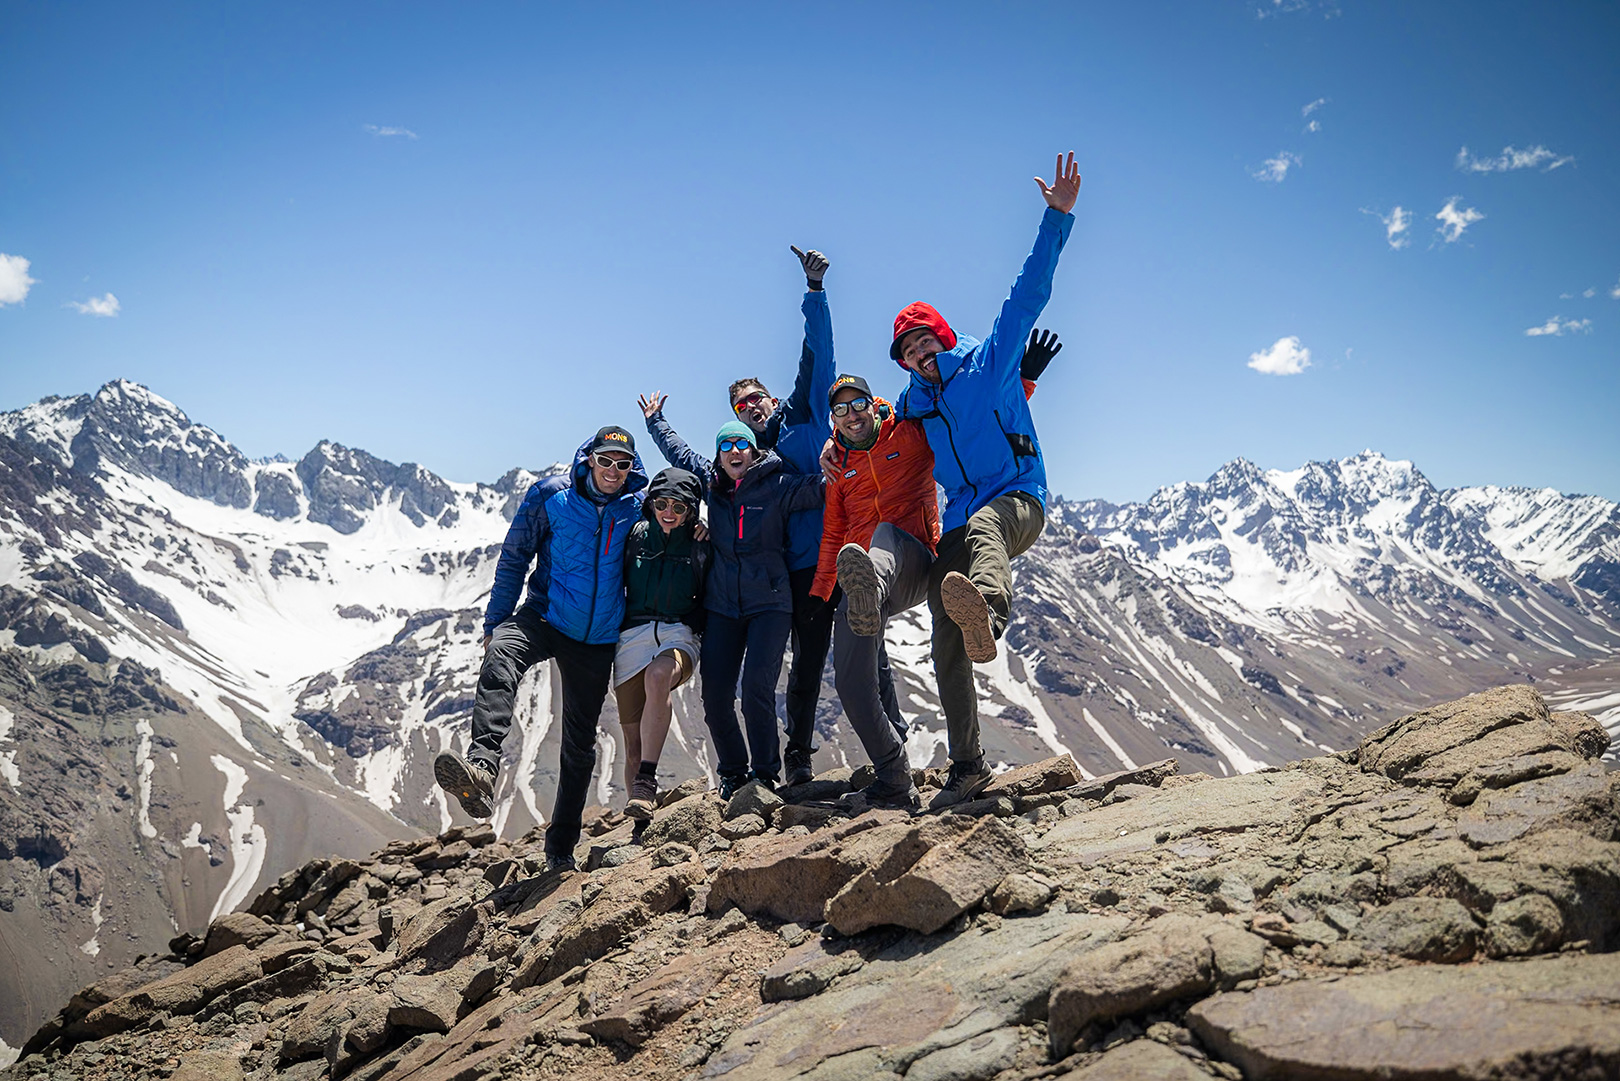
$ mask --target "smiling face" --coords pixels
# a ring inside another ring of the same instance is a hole
[[[933,331],[926,328],[917,328],[902,336],[900,348],[900,359],[907,368],[919,374],[926,380],[933,383],[942,382],[936,361],[936,355],[947,350]]]
[[[739,419],[757,433],[764,431],[766,425],[778,406],[778,400],[770,396],[764,387],[758,384],[749,383],[735,388],[732,401],[733,409]]]
[[[864,445],[870,438],[876,422],[875,410],[867,394],[854,387],[843,387],[835,394],[832,404],[848,403],[861,399],[867,399],[866,408],[861,410],[850,409],[839,417],[835,411],[832,417],[832,423],[847,444],[858,447]]]
[[[745,444],[741,446],[731,445],[718,450],[718,460],[721,467],[734,483],[740,481],[751,465],[757,460],[758,452],[751,444]],[[722,442],[731,444],[737,441],[728,439]]]
[[[673,498],[659,497],[653,501],[654,518],[664,533],[668,534],[685,522],[690,512],[686,503]]]
[[[617,494],[625,485],[629,476],[629,465],[634,461],[630,455],[620,451],[607,450],[593,453],[590,458],[592,478],[598,490],[607,496]]]

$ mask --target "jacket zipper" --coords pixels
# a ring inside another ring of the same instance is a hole
[[[600,571],[601,551],[596,550],[593,543],[594,561],[591,600],[584,632],[587,642],[594,624],[594,615],[597,598],[597,593],[600,583]],[[601,535],[603,521],[606,515],[606,506],[597,506],[598,521],[594,535]],[[609,533],[609,544],[611,540],[611,523]]]
[[[948,442],[964,483],[972,490],[974,499],[977,499],[978,493],[977,485],[968,479],[964,465],[955,446],[953,426],[946,414],[943,407],[947,405],[944,398],[944,389],[942,386],[936,399],[937,405],[940,409],[940,417],[946,431]]]

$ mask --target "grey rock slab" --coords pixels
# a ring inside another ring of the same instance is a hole
[[[904,1075],[908,1081],[984,1081],[1014,1065],[1020,1044],[1020,1030],[1014,1026],[994,1030],[950,1047],[940,1049],[913,1062]]]
[[[1562,915],[1554,902],[1541,894],[1527,894],[1496,905],[1488,915],[1485,933],[1485,951],[1493,958],[1541,953],[1556,949],[1563,942],[1564,928]]]
[[[1602,841],[1615,840],[1620,834],[1620,817],[1613,794],[1617,778],[1600,763],[1587,763],[1565,773],[1547,776],[1483,794],[1458,819],[1458,833],[1465,842],[1477,846],[1499,844],[1551,829],[1571,828],[1588,832]]]
[[[751,814],[768,821],[776,810],[784,805],[786,801],[774,791],[758,781],[751,781],[739,788],[725,806],[724,819],[732,819]]]
[[[1620,908],[1620,844],[1598,840],[1583,832],[1556,829],[1482,851],[1476,859],[1460,860],[1442,869],[1436,877],[1435,890],[1456,898],[1477,913],[1490,913],[1497,904],[1528,894],[1543,894],[1558,906],[1564,925],[1564,937],[1571,941],[1588,940],[1597,951],[1620,947],[1620,924],[1613,916]]]
[[[741,1081],[791,1076],[822,1077],[822,1071],[858,1063],[869,1072],[850,1077],[880,1076],[885,1072],[902,1072],[919,1058],[1008,1026],[1029,1023],[1044,1016],[1047,996],[1060,971],[1076,956],[1116,938],[1129,923],[1123,918],[1051,912],[1004,922],[992,933],[971,929],[956,935],[904,935],[862,967],[812,998],[766,1008],[728,1038],[707,1063],[700,1077]]]
[[[1459,779],[1446,797],[1452,804],[1463,805],[1471,804],[1483,790],[1504,788],[1530,780],[1566,772],[1583,764],[1586,759],[1570,751],[1557,750],[1518,756],[1477,766]]]
[[[647,826],[641,838],[642,846],[654,849],[666,843],[677,842],[694,846],[708,834],[717,830],[722,822],[722,804],[706,792],[690,796],[655,811],[653,819]]]
[[[1305,808],[1317,801],[1325,787],[1323,779],[1301,770],[1239,775],[1217,783],[1179,786],[1104,807],[1060,821],[1031,846],[1052,867],[1088,867],[1129,853],[1150,851],[1160,844],[1172,845],[1178,840],[1202,837],[1219,842],[1219,835],[1254,831],[1272,837],[1291,837],[1305,825]]]
[[[826,903],[826,921],[842,934],[854,934],[880,925],[895,925],[930,934],[980,902],[1008,875],[1028,869],[1029,859],[1025,843],[1017,833],[996,818],[981,819],[967,832],[939,842],[908,867],[900,868],[893,862],[874,865],[859,873]]]
[[[1188,1024],[1215,1056],[1241,1066],[1244,1076],[1259,1081],[1280,1078],[1344,1081],[1449,1078],[1540,1078],[1611,1077],[1620,1071],[1620,956],[1570,954],[1524,962],[1490,962],[1469,966],[1414,966],[1381,973],[1349,975],[1333,981],[1304,981],[1215,996],[1189,1009]]]
[[[825,990],[835,979],[859,970],[866,962],[869,951],[860,941],[841,939],[828,939],[818,935],[793,948],[765,970],[761,977],[761,998],[766,1003],[805,998]]]

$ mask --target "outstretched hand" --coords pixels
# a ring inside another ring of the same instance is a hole
[[[1020,375],[1023,380],[1037,381],[1055,356],[1063,347],[1054,332],[1035,329],[1031,333],[1020,367]]]
[[[643,394],[638,397],[638,403],[644,414],[644,418],[649,419],[661,411],[668,395],[660,391],[654,391],[650,396]]]
[[[1081,178],[1074,160],[1074,155],[1070,151],[1066,166],[1063,154],[1057,156],[1055,179],[1050,187],[1038,176],[1034,178],[1049,206],[1063,213],[1070,213],[1077,199],[1081,183]]]
[[[808,284],[813,289],[819,289],[830,263],[823,254],[816,250],[802,251],[795,246],[790,245],[790,249],[799,259]]]

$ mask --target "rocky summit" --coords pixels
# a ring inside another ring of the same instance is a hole
[[[594,808],[574,872],[546,872],[538,830],[508,841],[486,825],[393,842],[366,859],[320,859],[285,874],[245,908],[82,990],[30,1040],[6,1078],[351,1078],[372,1081],[576,1078],[976,1081],[1247,1078],[1596,1078],[1620,1075],[1620,814],[1604,728],[1584,713],[1553,712],[1530,686],[1506,686],[1405,716],[1343,752],[1229,778],[1179,774],[1174,760],[1087,780],[1066,755],[1005,772],[976,800],[941,816],[867,809],[862,793],[871,771],[839,769],[777,794],[750,785],[725,804],[694,780],[666,792],[650,824]],[[917,771],[925,790],[941,781],[937,770]]]

